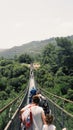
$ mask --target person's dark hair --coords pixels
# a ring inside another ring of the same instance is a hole
[[[34,97],[33,95],[32,101],[37,104],[39,104],[40,99],[39,98],[36,94]]]
[[[37,90],[36,94],[41,94],[41,91],[39,90]]]
[[[47,114],[46,115],[46,120],[47,124],[52,124],[52,123],[54,119],[53,115]]]

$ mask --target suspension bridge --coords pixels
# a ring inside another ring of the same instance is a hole
[[[3,122],[5,127],[4,128],[0,128],[0,130],[22,130],[21,127],[20,123],[19,114],[20,109],[22,109],[25,105],[29,103],[29,93],[31,89],[33,86],[37,86],[35,82],[33,70],[33,66],[31,66],[30,69],[30,76],[27,88],[16,98],[7,105],[0,110],[0,116],[3,118],[1,119],[6,118],[6,122]],[[47,91],[43,88],[38,87],[41,91],[42,95],[46,97],[49,103],[49,108],[50,106],[51,111],[55,118],[54,123],[56,125],[56,129],[59,130],[73,130],[73,117],[72,113],[69,112],[65,110],[65,104],[68,103],[71,105],[73,105],[73,101],[69,100],[66,99],[51,93]],[[61,105],[58,105],[59,104]]]

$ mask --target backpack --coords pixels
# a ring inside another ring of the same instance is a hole
[[[49,114],[50,110],[49,108],[49,104],[47,100],[47,99],[40,98],[39,107],[40,105],[43,109],[45,113],[45,114]]]
[[[30,95],[32,96],[36,95],[36,88],[32,88],[30,91]]]
[[[36,96],[36,88],[32,88],[30,91],[29,98],[29,102],[30,104],[32,102],[32,98],[35,94]]]
[[[32,127],[31,126],[33,121],[32,116],[31,108],[30,107],[32,106],[29,106],[22,114],[21,119],[22,117],[22,121],[26,128]]]

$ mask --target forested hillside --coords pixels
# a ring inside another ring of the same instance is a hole
[[[40,86],[44,88],[48,91],[60,96],[64,97],[70,100],[73,100],[73,43],[72,41],[67,39],[68,38],[56,38],[57,46],[55,46],[52,44],[48,44],[44,49],[40,58],[40,67],[36,72],[35,70],[36,80],[38,82]],[[69,106],[68,102],[67,104],[66,102],[66,110],[67,108],[70,112],[71,111],[73,110],[73,106]]]
[[[23,45],[19,46],[14,46],[13,48],[2,50],[0,50],[0,57],[2,57],[2,56],[6,58],[14,58],[14,56],[19,56],[19,55],[27,53],[28,54],[35,57],[36,55],[41,54],[42,51],[46,45],[52,43],[50,44],[56,45],[57,44],[55,38],[54,37],[49,39],[38,41],[34,41],[24,44],[23,42]],[[71,40],[72,42],[73,40],[73,36],[68,36],[67,39]]]
[[[31,57],[30,57],[27,55],[22,55],[17,58],[19,59],[14,60],[6,59],[4,58],[0,59],[0,108],[1,108],[6,104],[8,103],[6,102],[10,102],[7,100],[12,100],[14,98],[25,89],[26,86],[27,88],[27,85],[29,77],[30,68],[28,67],[28,63],[29,65],[32,61]],[[27,65],[25,64],[22,63],[27,63]]]
[[[33,56],[34,55],[40,54],[43,49],[45,46],[46,45],[49,43],[54,43],[55,41],[55,39],[53,38],[49,39],[40,41],[33,41],[26,44],[24,44],[20,46],[16,46],[12,48],[4,50],[5,51],[0,52],[0,58],[2,56],[6,58],[13,58],[16,54],[18,56],[22,54],[22,53],[25,54],[25,53],[29,54]]]

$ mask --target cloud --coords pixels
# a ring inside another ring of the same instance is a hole
[[[61,27],[68,28],[73,28],[73,22],[63,22],[61,25]]]
[[[24,24],[23,22],[20,22],[16,23],[15,27],[16,25],[16,28],[21,28],[25,25]]]

